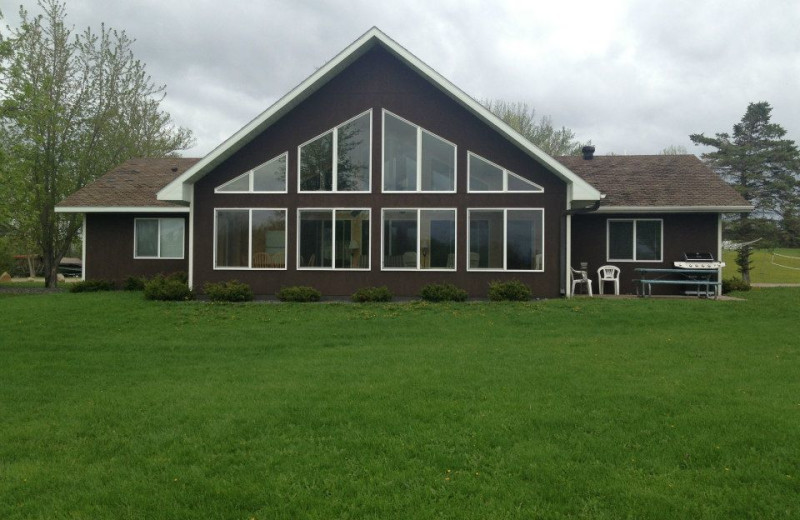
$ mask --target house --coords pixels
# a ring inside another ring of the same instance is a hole
[[[386,285],[397,295],[415,295],[424,284],[447,281],[483,297],[490,281],[519,279],[530,286],[536,296],[555,297],[569,292],[567,267],[587,261],[591,270],[610,262],[622,268],[623,292],[631,292],[634,266],[671,266],[683,251],[710,251],[720,255],[721,214],[751,209],[741,197],[693,156],[594,157],[588,149],[586,158],[548,156],[427,65],[374,27],[204,158],[137,159],[126,162],[62,201],[56,211],[84,213],[84,277],[109,279],[185,270],[195,289],[207,282],[236,279],[250,284],[256,294],[273,294],[284,285],[312,285],[327,295],[348,295],[363,286]]]

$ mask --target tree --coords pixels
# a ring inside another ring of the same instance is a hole
[[[547,154],[552,156],[571,155],[580,155],[582,146],[589,143],[582,143],[576,140],[574,132],[566,127],[555,129],[549,116],[542,116],[537,122],[535,109],[523,102],[509,102],[502,100],[483,100],[481,103],[498,117]]]
[[[46,287],[56,287],[58,264],[80,231],[80,215],[54,213],[54,207],[60,200],[123,161],[136,156],[156,157],[171,155],[192,145],[191,131],[174,125],[169,115],[159,107],[165,96],[165,87],[154,84],[143,63],[135,58],[132,51],[133,41],[124,33],[101,26],[99,34],[88,29],[74,36],[66,24],[66,5],[56,0],[39,0],[40,15],[32,17],[20,7],[21,26],[0,39],[6,53],[0,64],[0,123],[6,143],[8,173],[0,193],[15,232],[21,240],[35,244],[43,259]]]
[[[670,145],[665,148],[661,151],[659,155],[687,155],[688,153],[687,149],[681,145]]]

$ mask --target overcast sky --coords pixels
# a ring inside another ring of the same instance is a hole
[[[107,26],[125,30],[135,41],[135,55],[146,63],[153,80],[168,87],[164,107],[178,124],[194,131],[197,146],[183,152],[184,156],[203,156],[268,107],[374,25],[473,97],[524,101],[535,107],[538,115],[550,115],[555,125],[570,127],[581,141],[591,140],[599,153],[638,154],[657,153],[669,145],[680,145],[697,154],[688,134],[728,132],[744,113],[748,103],[765,100],[773,106],[773,120],[788,130],[790,138],[800,142],[800,0],[782,0],[480,1],[458,0],[351,1],[339,0],[67,0],[68,22],[76,28]],[[12,26],[18,19],[14,0],[3,0],[3,13]],[[32,13],[38,12],[35,0],[21,2]]]

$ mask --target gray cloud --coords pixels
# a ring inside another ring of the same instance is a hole
[[[692,150],[689,133],[729,131],[742,115],[748,102],[766,100],[774,106],[773,120],[783,125],[794,139],[800,138],[800,106],[796,99],[800,81],[800,5],[791,1],[651,1],[565,2],[561,3],[409,0],[404,2],[334,1],[241,1],[129,0],[120,3],[101,0],[69,0],[69,21],[77,27],[105,25],[124,30],[137,40],[135,50],[156,82],[168,85],[165,106],[177,123],[194,130],[198,144],[185,154],[198,156],[208,152],[312,73],[375,24],[402,45],[474,97],[527,101],[556,124],[572,128],[582,140],[592,139],[600,153],[657,153],[667,145],[680,144]],[[4,14],[13,25],[16,14],[5,9]],[[24,2],[31,12],[37,11],[34,0]]]

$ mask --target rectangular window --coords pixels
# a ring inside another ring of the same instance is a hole
[[[299,209],[298,214],[298,268],[303,269],[369,269],[370,227],[370,209]]]
[[[371,110],[350,120],[299,146],[299,192],[370,192],[371,162]]]
[[[185,222],[184,218],[137,218],[135,221],[134,258],[171,259],[182,259],[184,255],[184,244]]]
[[[258,209],[216,209],[215,214],[215,260],[214,267],[218,269],[285,269],[286,263],[286,209]]]
[[[469,228],[468,233],[468,249],[469,253],[468,270],[544,271],[543,251],[544,245],[544,209],[468,209]]]
[[[455,174],[456,170],[456,146],[449,142],[424,129],[384,110],[383,115],[383,192],[456,192]]]
[[[607,224],[607,261],[627,261],[658,262],[662,261],[663,225],[663,219],[608,219]]]
[[[452,209],[385,209],[383,213],[383,269],[434,270],[456,270],[456,211]]]

